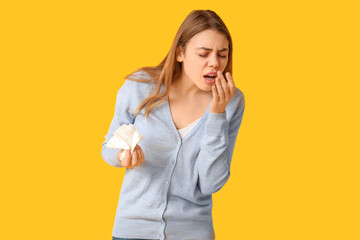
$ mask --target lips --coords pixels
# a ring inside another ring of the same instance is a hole
[[[215,84],[215,77],[205,77],[204,75],[204,79],[207,84]]]
[[[214,84],[215,82],[215,80],[217,76],[217,72],[210,72],[208,73],[203,76],[205,80],[206,83],[209,84]]]
[[[210,72],[206,74],[205,73],[204,77],[209,77],[216,78],[217,76],[217,72]]]

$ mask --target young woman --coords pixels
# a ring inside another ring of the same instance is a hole
[[[125,82],[117,94],[114,116],[102,147],[102,157],[109,164],[115,167],[127,167],[120,194],[113,231],[113,239],[157,239],[180,240],[210,240],[215,238],[212,217],[212,194],[218,191],[227,181],[230,175],[230,166],[237,134],[243,117],[245,103],[243,94],[234,84],[232,76],[232,42],[230,34],[224,23],[215,12],[208,10],[194,10],[186,18],[179,28],[168,54],[158,66],[141,68],[126,77]],[[106,148],[106,144],[113,134],[122,124],[133,124],[143,137],[133,152],[126,151],[125,158],[119,159],[124,149],[114,149]]]

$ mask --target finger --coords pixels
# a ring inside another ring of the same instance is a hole
[[[142,147],[139,147],[140,151],[139,150],[141,157],[141,163],[144,162],[145,158],[144,159],[144,154],[141,148]]]
[[[219,96],[219,100],[222,101],[224,98],[224,91],[221,84],[219,77],[217,77],[216,80],[216,88]]]
[[[212,87],[213,101],[217,102],[219,97],[217,92],[216,87],[214,84]]]
[[[230,95],[230,90],[228,84],[229,81],[225,79],[225,77],[220,71],[220,77],[219,75],[220,79],[221,85],[223,89],[225,98],[227,101]]]
[[[235,92],[235,84],[233,79],[230,73],[228,72],[227,71],[226,76],[228,80],[229,89],[230,93],[230,96],[233,97]]]
[[[124,158],[125,154],[126,153],[124,149],[121,149],[118,154],[117,157],[120,162],[122,162],[123,158]]]
[[[131,166],[133,167],[137,166],[137,160],[138,158],[137,151],[134,150],[133,155],[132,153],[132,157]]]
[[[141,158],[140,149],[139,148],[135,148],[134,154],[138,155],[137,156],[137,161],[135,166],[139,166],[141,162]]]
[[[139,165],[144,161],[143,156],[142,150],[140,146],[137,146],[138,160],[138,164],[139,162],[138,166]]]
[[[130,165],[131,159],[131,155],[129,150],[125,150],[126,152],[125,157],[122,161],[122,165],[125,167],[129,167]]]
[[[142,159],[141,152],[142,151],[140,146],[138,145],[137,144],[134,150],[134,153],[138,154],[137,155],[137,162],[136,166],[138,166],[142,163]]]

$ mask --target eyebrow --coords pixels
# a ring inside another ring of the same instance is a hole
[[[208,50],[212,51],[214,49],[203,47],[199,47],[196,49],[201,49]],[[229,50],[228,48],[224,48],[220,50],[217,52],[221,52]]]

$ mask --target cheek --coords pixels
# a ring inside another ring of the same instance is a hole
[[[185,71],[190,74],[199,74],[197,73],[202,72],[203,67],[204,69],[205,64],[201,61],[195,59],[191,59],[193,60],[186,62],[186,64],[184,66]]]
[[[224,71],[227,65],[228,61],[224,61],[221,65],[222,72],[223,71]]]
[[[225,68],[228,62],[228,58],[227,58],[223,60],[222,63],[224,68]]]

